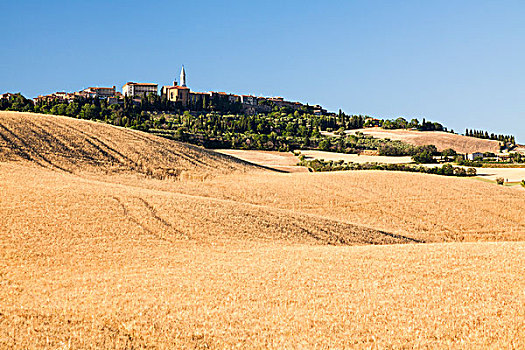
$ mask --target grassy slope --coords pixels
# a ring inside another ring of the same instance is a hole
[[[15,112],[0,112],[0,160],[28,160],[43,167],[74,173],[90,172],[105,173],[136,173],[162,178],[170,177],[179,178],[186,175],[200,178],[210,176],[254,170],[254,166],[234,158],[190,145],[169,140],[149,134],[99,123],[63,117]]]
[[[189,348],[260,347],[279,348],[296,346],[323,347],[432,347],[525,347],[524,243],[516,242],[370,246],[330,246],[325,244],[403,243],[408,240],[351,224],[364,224],[430,241],[523,239],[521,205],[524,193],[473,181],[416,174],[379,173],[283,174],[252,172],[249,166],[196,149],[209,166],[195,165],[192,161],[167,164],[174,169],[185,169],[192,181],[161,180],[127,174],[145,173],[118,163],[124,170],[106,171],[104,167],[55,152],[39,153],[57,147],[54,140],[38,145],[38,137],[32,138],[37,145],[22,149],[34,161],[0,162],[0,347],[30,348],[39,347],[108,348],[154,347]],[[78,123],[79,129],[101,127],[109,129],[89,131],[92,142],[106,131],[104,143],[130,157],[136,153],[158,165],[167,159],[156,155],[155,143],[170,148],[161,138],[131,146],[129,139],[114,134],[133,132],[92,123],[49,117],[57,126],[47,130],[62,130],[63,124]],[[11,144],[2,154],[19,157]],[[70,142],[73,132],[65,134],[61,142]],[[194,151],[176,143],[182,153]],[[41,160],[42,153],[50,163]]]

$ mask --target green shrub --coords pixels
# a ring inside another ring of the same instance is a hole
[[[419,164],[424,163],[434,163],[435,161],[431,152],[427,150],[422,150],[412,156],[412,160],[417,163]]]

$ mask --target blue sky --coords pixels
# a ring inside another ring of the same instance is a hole
[[[330,110],[388,118],[401,116],[438,121],[457,131],[472,128],[517,135],[518,141],[525,143],[525,1],[328,1],[257,1],[13,1],[5,0],[0,3],[0,22],[3,34],[0,46],[0,92],[20,92],[29,97],[57,91],[76,91],[88,86],[121,86],[128,81],[156,82],[162,85],[170,83],[178,74],[183,63],[186,68],[188,85],[195,91],[213,90],[276,96],[325,106]]]

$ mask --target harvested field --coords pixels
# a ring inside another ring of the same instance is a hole
[[[520,182],[521,180],[525,180],[525,168],[505,168],[501,167],[499,168],[476,168],[479,177],[485,178],[494,181],[499,177],[503,178],[511,182]]]
[[[500,150],[498,141],[488,140],[470,137],[443,132],[425,132],[410,130],[385,130],[381,128],[364,128],[366,129],[351,130],[346,132],[353,134],[359,132],[378,138],[388,138],[392,140],[400,140],[416,146],[429,145],[435,145],[439,151],[446,149],[451,148],[460,153],[487,152],[491,152],[498,153]]]
[[[0,216],[4,218],[0,224],[0,230],[8,235],[25,234],[52,244],[58,228],[67,228],[68,233],[73,237],[87,235],[98,237],[151,236],[171,242],[191,240],[214,243],[233,240],[280,241],[286,243],[347,245],[352,244],[386,244],[415,242],[412,239],[317,216],[282,209],[237,202],[226,199],[197,196],[109,183],[79,177],[23,164],[4,163],[0,171],[0,183],[3,189]],[[147,180],[141,179],[138,184]]]
[[[419,174],[372,171],[288,174],[266,170],[231,157],[133,131],[84,121],[48,116],[0,113],[0,313],[0,348],[400,348],[525,348],[525,218],[523,214],[525,192],[470,179]],[[154,172],[160,167],[180,171],[176,177]]]

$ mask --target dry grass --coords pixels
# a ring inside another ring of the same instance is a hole
[[[525,246],[524,242],[411,244],[411,239],[440,242],[451,241],[524,240],[523,206],[525,193],[469,179],[457,179],[419,174],[372,172],[282,174],[265,171],[227,157],[139,133],[93,123],[49,117],[30,122],[9,113],[0,115],[0,125],[18,131],[10,136],[2,131],[4,146],[0,151],[5,161],[0,166],[0,348],[442,348],[525,348]],[[127,157],[149,159],[152,171],[160,164],[187,172],[187,176],[153,177],[123,160],[108,162],[101,143]],[[48,135],[67,128],[56,141]],[[109,171],[109,164],[117,164],[117,171]]]
[[[102,232],[99,237],[72,237],[66,233],[55,235],[53,243],[43,244],[30,240],[3,243],[0,328],[0,348],[37,348],[333,348],[521,348],[525,347],[524,243],[491,243],[342,247],[244,243],[213,246],[193,243],[175,244],[151,237],[115,236]]]
[[[499,177],[506,179],[510,182],[520,182],[521,180],[525,180],[525,168],[506,168],[501,167],[497,168],[477,168],[478,176],[494,181]]]
[[[416,146],[427,145],[435,145],[439,151],[446,149],[451,148],[460,153],[487,152],[499,153],[499,141],[487,140],[442,132],[426,132],[407,130],[386,130],[379,128],[364,128],[366,129],[352,130],[352,134],[358,131],[377,138],[388,138],[392,140],[400,140]]]
[[[172,190],[264,206],[276,207],[297,212],[312,214],[414,238],[428,242],[525,240],[525,218],[523,211],[525,192],[522,188],[515,189],[507,188],[469,178],[458,178],[412,173],[372,171],[341,172],[297,174],[247,175],[221,178],[202,183],[173,184]],[[147,184],[154,187],[154,181]]]
[[[75,236],[105,232],[121,237],[130,234],[152,236],[169,241],[189,240],[201,242],[213,242],[239,240],[247,241],[252,240],[288,243],[319,244],[387,244],[411,242],[409,239],[339,221],[304,213],[222,199],[189,195],[160,190],[145,189],[135,186],[108,183],[22,164],[4,163],[0,171],[0,183],[3,189],[0,228],[4,233],[17,235],[21,233],[34,234],[40,239],[53,238],[58,228],[67,228],[68,234]],[[143,184],[146,179],[139,179],[135,184]],[[189,182],[173,182],[184,186]]]

